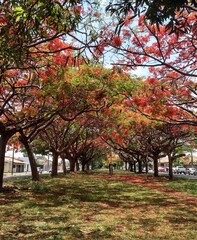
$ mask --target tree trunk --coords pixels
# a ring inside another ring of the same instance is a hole
[[[70,171],[73,172],[75,171],[75,159],[73,158],[69,158],[70,166]]]
[[[59,156],[58,152],[54,151],[52,151],[53,157],[52,165],[52,169],[51,176],[54,177],[58,175],[58,156]]]
[[[113,165],[111,164],[109,164],[109,174],[112,175],[113,175]]]
[[[5,159],[6,145],[9,138],[5,135],[1,134],[0,139],[0,189],[4,188],[3,187],[3,183],[4,167]]]
[[[146,160],[145,164],[146,174],[148,174],[148,162]]]
[[[74,161],[76,162],[76,171],[79,171],[80,170],[79,165],[79,161],[78,160]]]
[[[3,187],[3,182],[4,166],[5,158],[6,146],[7,142],[5,138],[3,138],[5,137],[1,135],[0,140],[0,189],[4,188]]]
[[[24,145],[25,149],[26,149],[30,164],[31,168],[32,176],[32,180],[34,181],[38,181],[40,180],[38,171],[37,170],[37,166],[35,158],[31,147],[26,136],[23,134],[21,134],[19,138],[20,142]]]
[[[129,166],[130,172],[133,172],[134,170],[134,166],[133,162],[129,162]]]
[[[6,146],[8,141],[16,132],[16,130],[14,129],[6,131],[4,127],[5,126],[1,126],[0,135],[0,189],[4,188],[3,187],[3,180],[4,170],[5,158]]]
[[[147,175],[148,173],[148,162],[146,154],[144,157],[145,171]]]
[[[85,169],[85,165],[86,164],[82,163],[82,170],[84,173]]]
[[[134,166],[133,164],[134,168],[134,173],[136,173],[136,162],[134,160]]]
[[[138,160],[138,173],[141,174],[142,172],[142,161],[140,160]]]
[[[125,161],[125,169],[127,172],[128,168],[128,163],[129,162]],[[130,169],[129,168],[129,170],[130,170]]]
[[[67,174],[66,163],[65,164],[65,159],[64,155],[61,155],[63,167],[63,173],[66,174]]]
[[[90,170],[90,166],[89,163],[90,162],[86,163],[86,170],[89,171]]]
[[[154,177],[158,177],[159,176],[158,171],[158,157],[156,157],[153,159],[154,165]]]
[[[91,170],[94,170],[94,164],[92,160],[90,164],[91,164]]]
[[[173,163],[171,156],[168,155],[169,163],[169,179],[172,180],[173,178],[173,167],[172,163]]]

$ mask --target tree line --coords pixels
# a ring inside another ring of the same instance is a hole
[[[39,180],[33,149],[34,142],[44,142],[53,154],[53,163],[52,176],[57,175],[57,155],[71,159],[77,155],[83,163],[97,155],[100,147],[108,143],[121,157],[131,155],[131,161],[137,161],[135,156],[148,159],[154,155],[150,141],[156,149],[160,141],[163,147],[159,146],[156,151],[158,156],[165,152],[171,162],[176,158],[172,149],[178,134],[177,146],[184,143],[188,137],[193,143],[196,135],[196,85],[194,77],[196,77],[196,34],[195,13],[196,5],[195,1],[182,1],[172,5],[167,1],[158,2],[158,11],[163,14],[151,15],[154,6],[147,1],[133,1],[125,6],[124,1],[111,2],[106,10],[117,17],[108,18],[106,23],[104,11],[99,14],[99,4],[91,1],[12,1],[1,1],[0,20],[0,41],[1,45],[0,56],[0,166],[0,187],[3,188],[3,176],[6,145],[10,143],[14,136],[25,147],[30,161],[33,180]],[[149,75],[143,78],[130,75],[130,70],[139,67],[148,67]],[[107,56],[114,56],[111,69],[107,69],[101,62]],[[168,129],[168,134],[164,132],[164,128]],[[156,140],[151,140],[152,133]],[[140,139],[141,133],[145,139]],[[155,166],[155,175],[157,171]]]

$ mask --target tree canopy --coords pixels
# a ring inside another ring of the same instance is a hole
[[[80,148],[80,160],[84,165],[87,160],[99,154],[92,149],[101,147],[100,138],[112,148],[123,158],[127,159],[132,156],[132,160],[141,164],[147,156],[153,158],[157,167],[158,157],[164,153],[167,139],[173,145],[170,133],[166,134],[161,126],[173,126],[169,131],[175,132],[196,134],[196,48],[196,1],[171,1],[167,0],[159,1],[136,0],[131,1],[121,0],[111,1],[105,9],[112,14],[107,19],[97,1],[59,0],[35,1],[12,0],[8,1],[0,1],[0,130],[0,188],[2,185],[5,151],[8,140],[17,133],[32,160],[32,169],[34,180],[38,180],[38,176],[31,146],[37,136],[47,130],[51,140],[48,145],[63,133],[67,131],[68,125],[79,119],[78,125],[83,125],[83,131],[77,131],[77,139],[67,153],[73,157]],[[149,69],[144,77],[132,76],[131,71],[140,67]],[[65,154],[64,144],[69,136],[65,134],[66,138],[62,138],[61,150],[54,150],[56,161],[59,153]],[[110,70],[102,62],[107,58],[110,65]],[[97,136],[90,139],[90,132],[96,132]],[[54,168],[53,175],[58,171],[56,163]],[[181,126],[179,130],[177,124]]]
[[[28,63],[31,67],[31,60],[30,58],[33,48],[47,42],[60,37],[71,31],[75,30],[80,20],[80,6],[79,1],[75,0],[67,1],[57,1],[49,0],[45,1],[41,0],[37,1],[9,0],[11,1],[1,1],[0,16],[0,43],[1,47],[0,52],[0,68],[5,70],[5,67],[22,67]]]
[[[176,32],[176,33],[181,32],[187,32],[187,23],[183,23],[180,18],[184,18],[184,12],[190,13],[196,11],[197,6],[197,2],[194,0],[173,0],[175,1],[167,0],[151,0],[153,1],[147,0],[112,0],[106,8],[106,11],[109,11],[112,15],[115,14],[119,19],[119,26],[120,28],[125,18],[129,13],[133,12],[133,16],[131,18],[144,14],[146,19],[149,20],[152,24],[156,24],[157,26],[167,24],[166,29],[170,30],[171,33]],[[176,16],[178,12],[178,17]]]

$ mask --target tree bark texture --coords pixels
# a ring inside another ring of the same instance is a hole
[[[17,132],[15,131],[8,131],[2,130],[4,131],[0,131],[0,189],[4,188],[3,187],[3,179],[4,171],[5,157],[6,147],[8,140]]]
[[[53,159],[52,163],[52,167],[51,176],[54,177],[58,175],[58,157],[59,155],[57,151],[52,151]]]
[[[36,160],[31,147],[29,143],[27,138],[23,135],[21,135],[19,139],[22,144],[24,145],[25,149],[26,149],[30,164],[31,168],[32,176],[32,180],[35,181],[39,181],[40,179],[39,174],[37,170],[37,167]]]

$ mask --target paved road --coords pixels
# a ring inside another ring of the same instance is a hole
[[[187,175],[183,174],[174,174],[175,177],[180,178],[190,179],[197,180],[197,176],[191,175],[185,174]]]
[[[174,174],[172,175],[176,178],[181,178],[188,179],[197,180],[197,176],[191,175],[185,174],[187,175],[183,174]],[[159,175],[163,176],[167,176],[170,174],[166,173],[159,173]]]
[[[27,177],[31,177],[32,176],[31,172],[22,172],[18,173],[13,173],[13,175],[10,173],[8,173],[4,174],[4,178],[3,176],[4,181],[7,180],[17,178],[18,177],[22,177],[20,178],[25,177],[23,178]],[[49,172],[47,171],[43,171],[41,175],[43,174],[46,175],[44,174],[49,174]]]
[[[191,175],[185,174],[187,175],[183,174],[174,174],[172,175],[176,178],[181,178],[188,179],[197,180],[197,176]],[[159,172],[159,176],[169,176],[169,173],[167,172]],[[153,174],[153,171],[149,171],[150,174]]]

